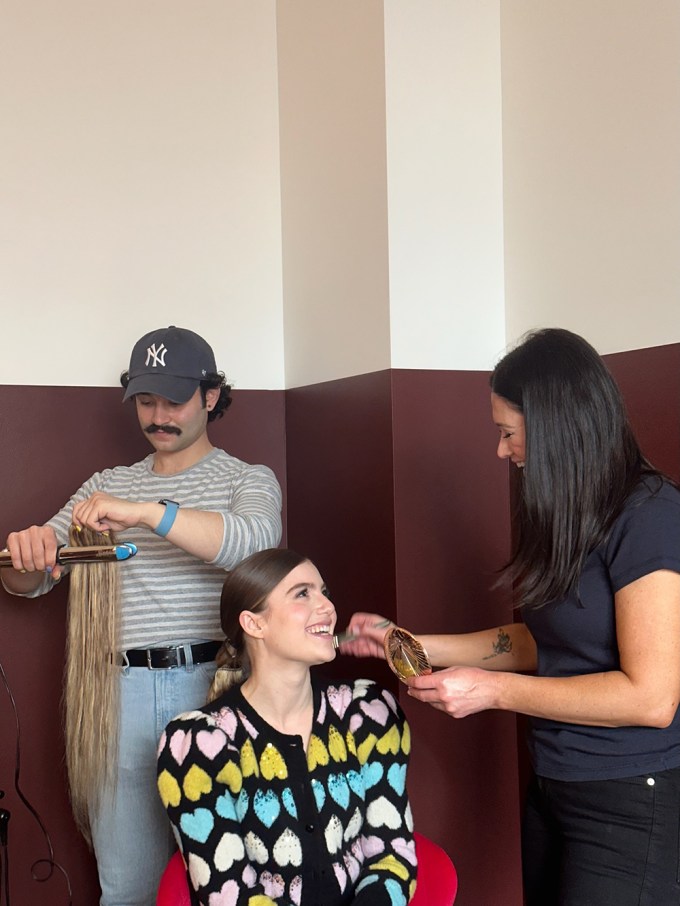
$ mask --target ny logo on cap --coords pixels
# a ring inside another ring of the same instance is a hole
[[[165,356],[167,352],[167,348],[162,342],[157,350],[155,343],[148,347],[147,348],[147,357],[145,362],[145,366],[148,366],[150,361],[152,361],[152,367],[155,367],[159,365],[163,367],[165,366]]]

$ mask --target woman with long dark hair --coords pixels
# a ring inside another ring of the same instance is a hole
[[[204,906],[302,906],[315,903],[334,906],[406,906],[415,886],[416,862],[411,813],[405,785],[410,742],[409,727],[393,695],[368,680],[329,683],[310,675],[310,667],[332,661],[336,654],[333,637],[337,615],[318,570],[309,560],[289,550],[271,549],[249,556],[226,576],[221,599],[221,622],[226,638],[216,659],[219,666],[206,708],[181,715],[167,726],[160,743],[158,788],[181,848],[196,902]]]
[[[514,554],[505,569],[524,621],[472,634],[418,636],[438,672],[408,680],[410,695],[458,718],[491,708],[529,715],[529,746],[534,772],[527,798],[523,827],[523,867],[527,906],[668,906],[680,903],[680,715],[680,490],[643,457],[630,426],[618,388],[599,355],[584,339],[566,330],[548,329],[531,333],[499,362],[491,377],[491,412],[501,434],[497,454],[521,469]],[[362,637],[342,648],[348,654],[381,656],[384,631],[376,629],[377,614],[355,614],[348,628]]]

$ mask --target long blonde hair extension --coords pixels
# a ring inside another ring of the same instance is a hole
[[[103,796],[114,792],[117,769],[119,713],[119,689],[117,661],[119,629],[119,568],[115,562],[99,562],[90,564],[74,564],[71,569],[68,609],[68,626],[64,694],[66,757],[72,807],[76,824],[91,846],[90,815],[99,808]],[[79,530],[72,526],[69,537],[71,546],[111,545],[115,543],[112,534],[105,535],[86,528]]]

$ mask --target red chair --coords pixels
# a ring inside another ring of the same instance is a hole
[[[456,869],[449,857],[443,849],[427,837],[415,832],[414,836],[419,866],[416,893],[410,902],[410,906],[452,906],[456,898],[458,882]],[[184,863],[178,850],[170,860],[161,879],[157,897],[156,906],[191,906],[189,891]]]

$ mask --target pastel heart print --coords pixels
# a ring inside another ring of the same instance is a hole
[[[404,814],[405,822],[407,830],[412,834],[414,827],[413,817],[411,808],[410,803],[408,803]]]
[[[241,750],[240,754],[241,772],[244,778],[252,775],[259,776],[259,767],[251,740],[246,740]]]
[[[302,861],[302,850],[299,838],[296,835],[291,829],[286,829],[279,837],[273,847],[273,857],[276,864],[284,867],[288,865],[299,867]]]
[[[365,888],[378,881],[379,880],[379,876],[375,874],[370,874],[364,876],[357,886],[355,892],[356,895]]]
[[[285,884],[280,874],[273,874],[269,871],[261,872],[260,881],[265,894],[275,900],[283,896],[285,889]]]
[[[318,713],[316,721],[319,725],[324,725],[326,721],[327,704],[326,703],[326,696],[322,694],[320,697],[320,704]]]
[[[393,763],[388,770],[387,776],[388,782],[397,795],[402,796],[405,790],[406,774],[406,764],[401,764]]]
[[[178,765],[182,765],[190,749],[192,736],[191,731],[186,732],[178,729],[171,734],[169,747],[174,759]]]
[[[269,853],[267,848],[261,839],[251,831],[246,834],[245,841],[245,845],[248,856],[251,861],[263,866],[269,859]]]
[[[186,812],[180,816],[180,828],[185,835],[196,841],[203,844],[207,841],[214,827],[214,817],[208,809],[200,808],[192,812]]]
[[[190,852],[187,860],[188,868],[188,872],[193,886],[197,889],[205,886],[209,883],[211,875],[211,871],[207,862],[199,856]]]
[[[367,791],[380,782],[384,773],[383,765],[379,762],[370,762],[362,767],[362,775],[364,787]]]
[[[328,738],[328,748],[331,758],[337,763],[346,762],[347,758],[347,749],[345,741],[341,734],[335,727],[331,725]]]
[[[349,729],[352,734],[356,734],[364,722],[364,716],[359,713],[354,713],[350,718],[349,725]]]
[[[341,892],[345,892],[344,891],[347,885],[347,874],[343,866],[337,862],[333,862],[333,869]]]
[[[408,756],[411,750],[411,736],[410,727],[407,721],[403,725],[402,734],[402,738],[401,747],[404,754]]]
[[[360,743],[357,749],[357,756],[361,764],[365,764],[368,760],[369,756],[375,747],[377,741],[377,737],[373,733],[369,733],[367,737]]]
[[[343,809],[347,809],[349,804],[350,790],[347,780],[343,774],[330,774],[327,783],[329,792],[334,801]]]
[[[385,841],[380,837],[374,835],[370,835],[362,838],[362,842],[363,850],[367,859],[371,859],[385,852]]]
[[[382,698],[386,701],[391,711],[397,716],[399,716],[399,707],[392,693],[385,689],[383,689],[381,695],[382,693]]]
[[[316,779],[312,779],[311,783],[317,809],[320,813],[322,811],[326,798],[326,792],[322,783]]]
[[[235,734],[238,724],[236,716],[231,708],[225,706],[218,711],[214,716],[215,724],[223,731],[230,740],[234,739]]]
[[[381,796],[369,804],[366,814],[367,821],[372,827],[379,828],[385,826],[392,830],[398,829],[402,823],[402,818],[394,805],[384,796]]]
[[[338,716],[342,720],[352,700],[352,690],[348,685],[344,684],[339,687],[330,685],[327,690],[327,698],[332,709]]]
[[[235,808],[237,817],[239,821],[243,821],[244,818],[248,810],[249,804],[249,797],[246,791],[242,789],[237,799]]]
[[[184,795],[191,801],[198,801],[202,795],[210,792],[212,788],[212,781],[209,775],[201,768],[196,765],[192,765],[185,776],[183,783],[183,787]]]
[[[346,842],[351,841],[358,837],[363,825],[363,816],[360,810],[356,807],[344,831],[343,837]]]
[[[353,698],[356,700],[366,696],[369,688],[375,684],[372,680],[364,679],[359,679],[354,682]]]
[[[214,863],[217,870],[222,873],[230,871],[235,863],[241,862],[245,857],[245,850],[243,841],[240,835],[231,832],[223,834],[215,850],[214,857]]]
[[[403,880],[408,880],[411,871],[401,862],[392,855],[387,855],[379,861],[373,863],[369,866],[371,870],[380,871],[388,871],[395,875]]]
[[[244,714],[238,709],[238,716],[241,723],[244,727],[252,739],[257,739],[258,735],[258,731],[254,728],[252,724]]]
[[[226,744],[227,740],[223,732],[219,730],[213,731],[203,730],[196,733],[196,743],[198,748],[207,759],[213,760],[222,750]]]
[[[222,887],[220,891],[211,893],[208,899],[208,906],[236,906],[239,894],[239,886],[235,880],[229,879]]]
[[[382,754],[386,754],[390,753],[396,755],[400,749],[401,739],[399,729],[396,725],[391,727],[389,731],[382,736],[378,741],[376,745],[377,750]]]
[[[252,889],[257,884],[257,874],[253,866],[247,863],[242,872],[242,880],[244,885],[248,888]]]
[[[340,851],[342,842],[342,834],[343,830],[340,820],[336,815],[332,815],[325,829],[325,835],[327,850],[332,855]]]
[[[177,807],[181,800],[181,790],[178,782],[167,770],[163,770],[159,775],[158,780],[158,788],[163,804],[166,809],[170,806]]]
[[[385,881],[385,886],[390,897],[390,906],[406,906],[408,901],[399,883],[394,879],[388,877]]]
[[[286,787],[281,794],[281,800],[288,814],[295,819],[297,819],[297,809],[292,791],[289,787]]]
[[[407,862],[415,867],[417,864],[417,858],[415,850],[415,844],[412,838],[408,841],[402,837],[398,837],[393,840],[391,845],[393,849],[402,860]]]
[[[311,734],[307,749],[307,763],[310,771],[315,770],[319,765],[326,766],[329,762],[329,756],[328,751],[320,738],[314,734]]]
[[[268,828],[272,826],[280,814],[281,806],[278,798],[276,794],[272,789],[266,790],[257,790],[253,799],[253,808],[255,813],[261,822]]]
[[[384,728],[386,724],[390,714],[388,707],[384,702],[378,699],[371,701],[361,701],[360,708],[363,713]]]
[[[343,858],[344,864],[353,883],[355,883],[361,871],[361,865],[351,853],[344,853]]]
[[[240,768],[232,761],[228,761],[215,777],[217,783],[227,786],[234,795],[238,794],[241,789],[243,777]]]
[[[302,891],[302,876],[296,875],[289,884],[289,896],[294,905],[295,906],[300,906]]]
[[[347,774],[347,778],[349,785],[353,792],[363,800],[365,799],[366,792],[363,778],[361,774],[351,769]]]
[[[226,820],[238,820],[233,797],[230,793],[225,793],[218,797],[215,803],[215,810],[218,815]]]
[[[288,778],[288,771],[284,760],[278,749],[272,743],[268,743],[263,752],[260,759],[260,768],[262,776],[269,781],[276,777],[282,780]]]

